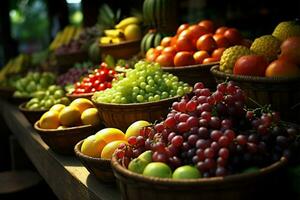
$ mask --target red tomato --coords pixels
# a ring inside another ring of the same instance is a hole
[[[193,54],[193,57],[196,63],[198,64],[202,64],[202,63],[204,59],[209,57],[209,53],[208,55],[207,51],[206,51],[200,50],[202,51],[198,51]]]
[[[93,74],[89,74],[88,76],[90,80],[90,82],[94,82],[95,81],[97,77]]]
[[[93,88],[97,88],[101,82],[100,81],[98,78],[96,81],[95,79],[95,82],[93,84]]]
[[[87,83],[91,81],[90,80],[88,77],[84,77],[82,81],[83,83]]]
[[[112,83],[111,82],[107,82],[106,84],[106,88],[111,88],[112,87]]]
[[[198,23],[199,26],[203,26],[208,32],[213,33],[214,31],[214,23],[210,20],[203,20]]]
[[[223,35],[228,28],[229,27],[223,26],[219,27],[215,32],[215,34],[222,34]]]
[[[230,42],[229,41],[224,35],[220,34],[214,34],[213,37],[217,44],[218,48],[224,47],[226,48],[230,46]]]
[[[76,89],[81,87],[81,83],[80,82],[76,82],[74,85],[74,86]]]
[[[161,65],[162,66],[174,66],[174,61],[173,63],[174,55],[170,54],[162,54],[158,56],[155,61]]]
[[[208,33],[208,32],[205,27],[197,25],[193,25],[191,26],[187,29],[188,33],[188,36],[191,41],[195,44],[196,44],[197,39],[201,36]]]
[[[267,77],[300,77],[300,70],[299,66],[293,63],[292,63],[280,58],[280,59],[274,61],[270,63],[268,67],[266,68],[265,75]]]
[[[97,91],[105,90],[106,88],[104,83],[100,83],[100,84],[97,89]]]
[[[175,66],[179,66],[194,65],[195,63],[195,61],[193,57],[193,54],[189,52],[185,51],[183,51],[176,53],[176,54],[174,58],[174,62]]]
[[[182,31],[186,30],[189,26],[190,25],[186,23],[181,25],[180,25],[177,30],[177,35],[179,35]]]
[[[115,71],[112,69],[111,68],[108,72],[109,77],[110,76],[114,76],[115,75]]]
[[[190,33],[187,29],[183,31],[178,35],[178,38],[189,38],[190,36],[189,35]]]
[[[191,40],[189,38],[183,37],[179,37],[176,42],[176,51],[193,51],[195,49],[193,44]]]
[[[160,45],[164,47],[166,47],[170,46],[172,38],[173,37],[165,37],[161,40],[161,44]]]
[[[162,54],[161,53],[164,48],[163,46],[157,46],[155,49],[158,54]]]
[[[107,63],[103,62],[102,62],[100,66],[103,68],[107,68],[108,67]]]
[[[174,56],[176,54],[176,50],[175,47],[171,46],[167,47],[166,47],[162,50],[162,54],[172,54]]]
[[[92,83],[90,82],[86,82],[88,83],[84,83],[83,88],[85,93],[89,93],[90,92],[92,87]]]
[[[173,37],[172,37],[171,41],[170,46],[175,46],[178,38],[179,37],[175,36]]]
[[[200,50],[204,50],[208,52],[212,52],[213,50],[217,48],[217,44],[214,39],[213,40],[212,34],[206,34],[202,36],[197,40],[197,49]]]
[[[215,58],[206,58],[203,60],[203,64],[206,64],[216,62],[219,60]]]
[[[212,54],[212,58],[217,58],[215,59],[220,60],[223,53],[226,48],[222,47],[224,48],[219,48],[214,50]]]
[[[231,45],[237,45],[241,43],[242,37],[242,36],[238,30],[234,28],[229,28],[229,29],[225,31],[224,35],[229,41]]]
[[[265,74],[266,69],[268,65],[268,61],[267,60],[264,56],[258,55],[249,55],[247,56],[243,56],[238,59],[235,63],[233,70],[233,73],[237,75],[241,75],[258,76],[264,76]]]
[[[293,36],[295,37],[290,37],[285,40],[281,45],[281,52],[280,56],[281,58],[285,58],[285,60],[290,61],[288,62],[294,63],[299,65],[300,63],[300,37],[298,36],[299,37]]]
[[[96,88],[94,86],[91,90],[92,93],[96,92]]]

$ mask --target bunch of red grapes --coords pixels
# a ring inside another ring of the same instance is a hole
[[[196,83],[192,93],[182,98],[180,102],[174,102],[170,111],[165,120],[151,127],[147,127],[141,130],[140,135],[136,137],[132,136],[128,140],[129,145],[123,145],[115,152],[117,157],[124,167],[127,167],[130,160],[136,157],[146,150],[152,150],[153,154],[152,158],[154,162],[164,162],[174,169],[180,166],[189,164],[197,167],[204,177],[224,176],[239,173],[251,167],[265,167],[277,161],[282,157],[290,158],[294,149],[298,147],[297,136],[297,128],[280,121],[279,114],[262,108],[253,110],[247,110],[245,105],[246,97],[244,92],[232,82],[218,84],[216,92],[212,92],[201,83]]]
[[[73,93],[74,94],[93,93],[93,92],[105,90],[107,88],[111,88],[112,86],[112,82],[116,76],[116,71],[113,69],[108,68],[107,64],[103,62],[98,69],[95,69],[94,72],[83,78],[81,82],[79,82],[75,83],[75,89]]]

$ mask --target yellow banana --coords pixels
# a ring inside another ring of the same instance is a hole
[[[110,37],[100,37],[99,41],[101,45],[102,44],[111,44],[112,42],[112,38]]]
[[[112,39],[112,43],[119,43],[123,41],[124,41],[124,39],[119,37],[114,38]]]
[[[104,32],[106,36],[114,38],[115,37],[124,37],[124,32],[122,30],[118,29],[107,29],[109,30],[105,30]]]
[[[130,24],[137,24],[141,23],[141,19],[137,17],[129,17],[127,18],[126,18],[120,21],[115,27],[117,29],[125,29],[127,25],[128,26]]]

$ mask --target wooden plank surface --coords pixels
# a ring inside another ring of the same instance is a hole
[[[20,144],[41,175],[52,189],[59,199],[70,200],[78,199],[83,200],[87,199],[96,200],[116,200],[121,199],[120,194],[116,186],[117,185],[108,185],[100,182],[95,179],[80,162],[75,156],[64,156],[54,153],[42,140],[21,112],[14,106],[4,101],[0,100],[0,111],[9,127],[18,140]]]

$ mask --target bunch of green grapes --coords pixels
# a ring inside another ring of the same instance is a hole
[[[166,72],[163,72],[159,64],[155,63],[151,63],[144,61],[140,61],[135,64],[135,68],[127,72],[125,77],[116,82],[113,83],[112,88],[97,92],[94,94],[93,99],[95,102],[110,103],[119,103],[123,104],[130,103],[137,103],[158,101],[164,99],[171,97],[178,96],[182,96],[187,93],[191,92],[192,88],[188,84],[178,80],[178,77]]]

